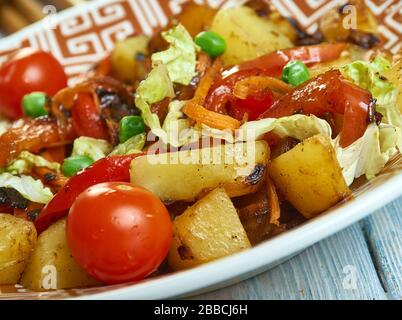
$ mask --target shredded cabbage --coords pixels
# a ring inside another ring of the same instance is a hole
[[[23,197],[31,201],[38,203],[46,204],[52,199],[53,195],[50,189],[44,186],[40,180],[36,180],[29,176],[23,175],[19,176],[15,176],[9,173],[5,172],[5,173],[0,174],[0,187],[12,188],[19,192]]]
[[[402,115],[397,105],[398,91],[399,90],[397,86],[382,76],[385,71],[391,68],[391,62],[382,56],[377,56],[372,62],[360,61],[356,61],[343,67],[342,71],[345,76],[364,89],[369,90],[377,101],[376,106],[376,110],[382,114],[383,116],[382,122],[396,126],[402,130]]]
[[[146,133],[142,133],[137,135],[118,145],[110,154],[111,155],[126,155],[130,154],[141,153],[146,141]]]
[[[162,33],[162,37],[170,44],[170,48],[165,51],[153,54],[152,57],[152,61],[154,65],[158,65],[162,63],[167,66],[170,78],[173,82],[185,85],[188,85],[196,74],[196,54],[198,47],[193,41],[192,37],[184,27],[180,24],[175,27],[167,31]]]
[[[73,148],[72,152],[72,156],[89,156],[92,160],[96,161],[107,156],[112,150],[112,145],[108,141],[101,139],[97,139],[89,137],[83,137],[83,136],[74,140]]]
[[[18,174],[30,173],[33,167],[45,167],[51,170],[56,172],[60,172],[60,164],[56,162],[51,162],[47,160],[41,156],[33,154],[27,151],[22,151],[17,158],[12,161],[5,169],[4,171],[15,175]]]

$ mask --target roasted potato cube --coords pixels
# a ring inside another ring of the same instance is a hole
[[[386,71],[387,72],[383,75],[387,78],[387,80],[392,82],[397,86],[398,90],[398,96],[397,105],[402,114],[402,51],[399,56],[397,54],[393,62],[392,68]]]
[[[267,19],[258,16],[253,9],[243,6],[233,8],[225,9],[218,12],[215,17],[210,30],[219,33],[226,41],[227,45],[227,49],[222,58],[225,64],[229,65],[241,63],[245,61],[253,59],[273,51],[292,47],[293,45],[290,39],[282,33],[275,23]]]
[[[111,56],[111,60],[113,72],[114,76],[118,79],[124,82],[130,83],[134,82],[139,75],[137,73],[137,60],[139,54],[145,55],[149,52],[147,48],[149,39],[145,36],[141,36],[143,35],[129,38],[123,41],[117,42]]]
[[[239,196],[255,192],[259,189],[264,181],[265,174],[270,152],[268,145],[263,140],[255,143],[255,149],[248,151],[247,143],[241,144],[227,144],[209,148],[189,150],[163,154],[147,155],[134,159],[130,166],[131,182],[137,185],[142,186],[154,193],[162,200],[187,201],[192,201],[218,187],[223,187],[231,197]]]
[[[317,135],[302,142],[289,151],[274,159],[269,166],[268,171],[276,186],[283,196],[300,212],[307,218],[312,218],[326,210],[340,201],[351,195],[351,191],[346,184],[334,150],[329,140],[323,136]]]
[[[0,214],[0,285],[14,285],[18,282],[32,252],[36,242],[37,235],[35,227],[32,223],[8,214]]]
[[[62,219],[51,226],[41,234],[38,238],[37,244],[29,262],[24,272],[20,283],[25,287],[32,290],[39,291],[55,289],[62,289],[91,286],[99,283],[88,275],[75,261],[68,247],[66,236],[66,220]]]
[[[168,258],[169,266],[175,270],[188,268],[202,264],[222,257],[227,256],[251,247],[245,231],[241,223],[236,210],[227,193],[221,187],[213,191],[199,201],[174,220],[174,240]]]
[[[376,19],[366,4],[364,0],[351,0],[344,6],[338,7],[331,10],[322,17],[319,22],[319,27],[324,36],[327,41],[332,42],[350,41],[367,48],[371,47],[371,41],[375,41],[375,38],[371,36],[378,32],[378,25]]]

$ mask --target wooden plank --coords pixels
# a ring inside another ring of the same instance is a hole
[[[369,251],[359,224],[355,225],[311,247],[299,255],[271,270],[254,278],[236,285],[210,293],[194,297],[200,299],[306,299],[387,299],[371,259]],[[349,281],[352,273],[356,275],[355,288],[353,288],[353,281]]]
[[[390,298],[398,299],[402,299],[402,197],[389,205],[379,210],[373,215],[368,218],[361,223],[365,236],[373,257],[373,260],[379,274],[384,287]]]

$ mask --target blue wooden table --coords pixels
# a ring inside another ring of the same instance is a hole
[[[224,289],[195,297],[199,299],[371,299],[402,299],[402,198],[377,211],[366,219],[309,248],[297,256],[278,266],[256,277]]]

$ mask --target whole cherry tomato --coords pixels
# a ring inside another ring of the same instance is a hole
[[[67,86],[67,77],[60,63],[49,53],[35,50],[30,48],[26,48],[19,51],[11,56],[9,60],[2,65],[0,69],[0,112],[10,118],[15,119],[23,116],[21,102],[23,97],[27,94],[34,92],[43,92],[50,96],[54,95],[60,90]]]
[[[107,284],[114,284],[141,280],[155,271],[167,256],[172,240],[172,223],[168,211],[159,198],[144,188],[132,185],[128,183],[113,182],[99,184],[89,188],[78,197],[71,208],[67,221],[67,238],[72,254],[78,263],[93,277]]]

